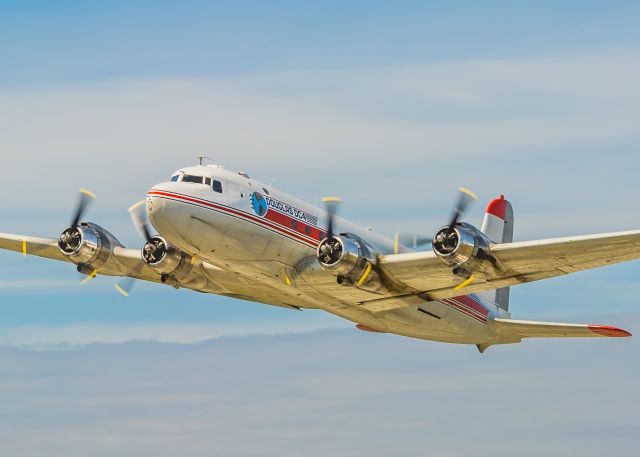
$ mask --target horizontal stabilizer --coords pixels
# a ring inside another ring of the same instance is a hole
[[[566,337],[630,337],[631,333],[619,328],[609,326],[588,324],[572,324],[514,320],[496,318],[494,321],[497,333],[506,339],[513,338],[543,338]]]

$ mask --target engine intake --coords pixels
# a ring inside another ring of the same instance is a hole
[[[318,247],[317,255],[321,265],[326,270],[332,271],[334,274],[348,277],[355,270],[361,269],[363,261],[365,264],[368,259],[364,259],[361,245],[356,241],[346,237],[334,236],[334,237],[323,240]]]
[[[87,224],[82,224],[78,226],[68,228],[61,233],[58,240],[58,246],[61,252],[71,260],[74,264],[90,265],[96,268],[106,262],[110,252],[110,244],[108,236],[104,235],[98,228]]]
[[[361,240],[353,236],[343,234],[324,239],[318,247],[317,252],[318,261],[323,269],[336,275],[339,284],[353,285],[361,289],[373,292],[377,292],[384,288],[380,277],[375,268],[375,261],[370,248]]]
[[[432,245],[435,254],[447,264],[451,266],[455,274],[459,274],[466,276],[470,275],[483,261],[492,259],[490,252],[490,241],[487,236],[470,224],[464,223],[459,223],[453,227],[447,226],[443,227],[437,231],[433,238]]]
[[[142,251],[142,258],[151,268],[165,277],[169,275],[181,278],[186,276],[191,271],[192,267],[191,256],[169,244],[163,237],[155,236],[144,244]]]

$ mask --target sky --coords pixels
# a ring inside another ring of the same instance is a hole
[[[480,198],[468,213],[468,221],[479,225],[487,202],[504,193],[515,208],[516,241],[640,228],[636,201],[640,143],[640,6],[635,2],[408,2],[323,2],[0,1],[0,193],[0,232],[56,237],[69,223],[79,187],[91,188],[98,196],[87,217],[112,231],[128,248],[143,244],[129,220],[126,209],[175,170],[205,155],[312,203],[324,195],[342,195],[341,216],[390,236],[397,231],[431,234],[448,219],[458,186],[470,187]],[[634,439],[626,426],[639,424],[624,404],[637,401],[628,386],[639,374],[627,367],[638,351],[634,342],[527,342],[513,348],[492,348],[492,361],[485,367],[471,348],[364,335],[353,330],[353,324],[319,311],[298,312],[140,283],[126,299],[115,292],[113,279],[100,277],[82,286],[72,266],[0,251],[0,343],[7,366],[0,380],[0,395],[13,399],[16,410],[0,415],[0,423],[18,419],[42,430],[42,440],[29,444],[8,432],[15,455],[40,455],[56,434],[49,405],[75,405],[65,417],[69,432],[84,423],[99,435],[102,420],[139,419],[149,434],[143,439],[127,435],[101,436],[115,447],[153,452],[164,427],[178,427],[195,446],[191,455],[204,455],[211,429],[190,430],[191,421],[216,421],[221,417],[201,410],[189,416],[191,369],[198,379],[212,379],[203,389],[231,389],[231,398],[255,415],[259,407],[273,408],[273,399],[245,398],[234,382],[245,377],[242,366],[253,363],[252,350],[263,346],[279,370],[250,374],[260,386],[282,381],[281,393],[294,388],[297,375],[326,381],[306,403],[295,396],[298,413],[347,439],[330,417],[358,422],[372,416],[396,427],[390,436],[402,439],[404,455],[416,455],[433,436],[409,433],[434,422],[453,396],[424,395],[412,410],[412,391],[395,393],[392,387],[447,372],[437,379],[468,398],[481,386],[512,378],[518,385],[503,383],[499,420],[523,440],[534,442],[533,430],[555,437],[559,446],[573,444],[597,423],[629,445]],[[638,263],[629,263],[513,288],[510,308],[515,318],[613,324],[639,334]],[[527,421],[513,405],[529,391],[551,402],[611,400],[601,389],[613,382],[619,395],[603,419],[579,423],[562,437],[554,425],[576,417],[557,415],[545,426],[548,411],[530,402],[536,423],[529,434],[508,421]],[[132,372],[141,391],[166,373],[159,365],[165,351],[184,360],[183,372],[157,388],[170,397],[159,410],[139,412],[126,385],[131,380],[116,374],[145,358],[154,361],[149,373]],[[383,390],[365,390],[345,406],[357,411],[350,415],[338,406],[349,396],[344,384],[367,386],[367,379],[343,368],[362,358],[362,371],[372,376],[401,367]],[[309,350],[308,361],[290,380],[285,375],[300,353],[283,354],[280,339]],[[287,437],[299,430],[285,406],[266,423]],[[354,432],[361,450],[387,449],[361,429]],[[398,400],[398,411],[367,414],[380,397]],[[117,403],[111,407],[74,402],[100,392]],[[343,356],[331,341],[334,334],[359,350]],[[522,374],[518,354],[533,361],[532,379]],[[469,410],[482,432],[491,433],[478,409]],[[420,357],[414,372],[410,356],[393,359],[408,347]],[[466,441],[455,444],[449,455],[469,455]],[[214,356],[228,371],[218,385]],[[552,392],[562,360],[563,390]],[[366,351],[365,341],[385,354],[380,360]],[[567,400],[568,379],[578,382],[579,389]],[[308,437],[322,449],[331,450],[318,434]],[[212,392],[202,392],[204,404],[220,401]],[[169,413],[175,405],[182,424],[173,424]],[[606,361],[619,377],[598,369]],[[457,379],[467,365],[472,371],[468,379]],[[69,375],[79,382],[62,390]],[[256,455],[249,446],[236,455]],[[255,390],[269,396],[275,392],[266,387]],[[453,404],[464,415],[464,401]],[[494,443],[486,452],[501,453]],[[158,420],[143,422],[144,413]]]

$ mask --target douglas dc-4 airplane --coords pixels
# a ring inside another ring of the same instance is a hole
[[[79,203],[69,227],[56,239],[43,238],[0,233],[0,248],[73,263],[88,281],[98,274],[123,277],[115,289],[128,296],[133,281],[137,279],[294,309],[318,308],[354,322],[360,330],[391,333],[428,340],[476,345],[481,353],[492,345],[522,342],[522,338],[571,337],[628,337],[630,333],[611,326],[512,320],[509,311],[509,286],[640,258],[640,231],[634,231],[512,243],[514,219],[512,207],[502,195],[489,203],[481,229],[461,221],[464,210],[476,196],[462,188],[450,222],[436,232],[429,244],[422,239],[398,236],[388,239],[336,216],[338,198],[327,198],[322,209],[306,203],[250,178],[247,174],[233,172],[216,165],[203,166],[201,158],[199,166],[184,168],[174,173],[168,181],[152,187],[145,199],[128,210],[145,242],[141,250],[125,248],[111,233],[94,223],[81,221],[85,210],[94,196],[89,190],[81,190]]]

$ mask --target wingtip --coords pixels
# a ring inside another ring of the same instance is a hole
[[[597,325],[590,324],[592,325],[588,325],[589,330],[596,334],[607,337],[631,337],[632,335],[631,333],[625,330],[611,326]]]

